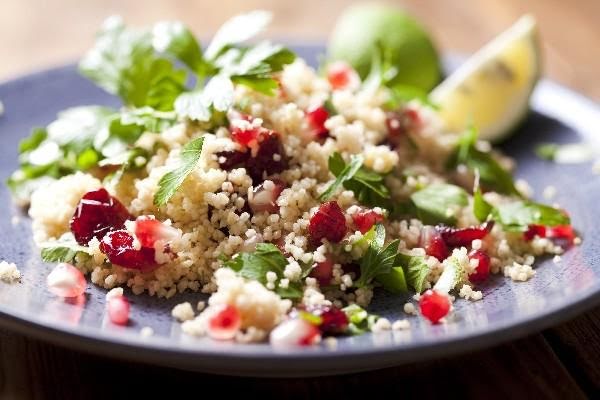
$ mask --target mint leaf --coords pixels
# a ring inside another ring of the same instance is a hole
[[[412,194],[411,199],[416,209],[418,217],[426,224],[433,224],[440,223],[453,224],[457,221],[454,212],[457,209],[468,205],[468,194],[461,188],[454,185],[442,183],[434,183]]]
[[[376,281],[382,284],[383,288],[387,291],[391,293],[406,293],[408,290],[406,278],[404,270],[402,266],[393,266],[388,273],[379,274],[375,278]]]
[[[383,247],[385,239],[385,229],[382,224],[377,224],[375,230],[375,236],[370,243],[365,255],[361,258],[360,263],[361,276],[356,283],[356,287],[363,287],[369,284],[377,275],[389,273],[394,266],[398,250],[399,240],[396,240]]]
[[[273,15],[269,12],[260,10],[256,10],[248,13],[235,16],[224,23],[214,36],[205,53],[208,60],[213,60],[220,54],[222,50],[229,46],[241,43],[255,36],[262,31],[268,25]]]
[[[106,20],[93,48],[84,56],[79,65],[79,69],[82,74],[110,93],[120,96],[126,105],[138,107],[149,106],[162,111],[171,110],[175,99],[185,88],[186,75],[185,71],[177,70],[170,60],[157,56],[152,46],[152,37],[150,33],[126,28],[119,17],[111,17]]]
[[[43,261],[48,262],[71,262],[78,253],[82,253],[91,254],[89,248],[84,246],[79,245],[71,234],[66,234],[57,241],[43,243],[40,245],[41,249],[41,256]]]
[[[230,268],[246,279],[259,281],[263,284],[267,283],[266,276],[267,272],[274,272],[281,280],[285,268],[288,263],[285,257],[277,247],[270,243],[258,243],[254,252],[245,252],[241,253],[236,257],[224,263],[224,266]],[[302,297],[302,289],[298,282],[290,283],[287,289],[279,287],[275,290],[281,297],[288,298],[298,298]]]
[[[186,66],[199,75],[204,75],[210,67],[204,59],[202,53],[202,49],[194,36],[188,28],[182,23],[178,21],[164,21],[156,24],[152,31],[152,43],[155,50],[160,53],[166,53],[171,55],[186,65]]]
[[[425,282],[429,272],[429,267],[425,260],[425,257],[421,256],[414,256],[402,253],[398,253],[398,262],[405,266],[406,276],[407,282],[417,293],[421,293],[424,289]]]
[[[475,216],[479,222],[484,222],[489,218],[491,211],[492,213],[493,206],[487,202],[484,198],[478,183],[479,178],[476,178],[476,184],[474,189],[473,198],[473,212]]]
[[[530,225],[540,225],[549,226],[566,225],[570,224],[570,218],[561,210],[545,205],[529,201],[517,201],[501,205],[493,209],[491,213],[492,219],[498,222],[508,231],[518,231],[522,232],[527,230]]]
[[[202,148],[203,147],[204,137],[200,137],[189,142],[182,148],[180,156],[180,166],[164,175],[160,180],[158,184],[158,190],[154,197],[154,204],[157,206],[165,205],[176,192],[179,188],[185,179],[196,167],[200,159]]]
[[[191,120],[205,122],[209,121],[213,115],[213,111],[225,112],[232,106],[234,98],[234,89],[233,84],[228,77],[221,75],[217,75],[209,81],[203,90],[200,90],[181,94],[175,101],[175,110],[180,117],[187,118]]]
[[[341,185],[345,188],[354,192],[355,196],[359,202],[365,205],[373,207],[377,206],[388,209],[391,208],[390,193],[385,185],[383,176],[362,166],[363,159],[361,155],[356,155],[351,158],[350,164],[346,165],[341,155],[336,152],[330,156],[328,162],[330,170],[336,179],[319,198],[322,200],[332,197]]]
[[[328,162],[330,171],[335,171],[336,178],[334,182],[319,196],[319,200],[325,201],[331,198],[343,184],[345,182],[353,178],[356,173],[361,167],[364,160],[362,155],[353,155],[351,158],[350,163],[346,165],[340,154],[336,152],[330,157]]]
[[[512,175],[498,163],[491,153],[482,151],[476,148],[476,144],[478,133],[474,127],[471,127],[459,138],[458,145],[454,153],[449,159],[447,165],[450,168],[455,168],[459,165],[463,164],[472,171],[479,171],[481,183],[483,187],[505,194],[521,196],[516,188],[514,182]]]

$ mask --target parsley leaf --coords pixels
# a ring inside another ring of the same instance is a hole
[[[362,155],[353,155],[350,162],[347,166],[340,153],[336,152],[329,157],[328,164],[330,170],[336,179],[326,190],[320,197],[320,200],[325,200],[333,196],[340,186],[353,191],[358,201],[361,203],[372,207],[377,206],[388,209],[391,207],[390,193],[383,181],[384,179],[382,175],[368,169],[362,165],[363,161]]]
[[[448,168],[455,168],[459,165],[463,164],[472,171],[479,171],[482,186],[504,194],[520,195],[515,186],[512,175],[498,163],[491,153],[482,151],[476,148],[478,132],[474,127],[470,127],[459,139],[457,148],[455,152],[449,159],[447,164]]]
[[[202,149],[204,141],[204,137],[200,137],[189,142],[182,148],[180,156],[180,166],[164,175],[160,180],[158,184],[158,190],[154,197],[154,204],[157,206],[165,205],[176,192],[179,188],[185,179],[196,167],[200,159]]]
[[[211,66],[204,60],[201,47],[196,39],[189,29],[184,24],[179,21],[163,21],[156,24],[152,31],[152,43],[154,48],[157,52],[170,54],[183,63],[198,75],[204,76]]]
[[[570,224],[570,218],[561,210],[552,207],[530,201],[522,200],[500,205],[492,210],[491,215],[493,220],[498,221],[507,231],[526,231],[530,225],[542,225],[547,226],[566,225]]]
[[[255,36],[259,33],[264,30],[271,20],[272,16],[271,12],[260,10],[256,10],[248,13],[235,16],[224,23],[214,36],[211,42],[205,52],[205,56],[210,60],[214,60],[226,47],[241,43]]]
[[[209,81],[203,90],[194,91],[181,94],[175,101],[175,109],[178,115],[191,120],[205,122],[209,121],[214,111],[225,112],[233,104],[234,96],[234,88],[232,82],[228,77],[221,75],[217,75]]]
[[[475,186],[473,194],[473,212],[475,216],[479,222],[485,222],[488,218],[492,212],[493,206],[487,202],[484,198],[479,185],[479,180],[478,175],[476,175]]]
[[[93,48],[84,56],[79,65],[79,69],[82,74],[110,93],[120,96],[126,105],[136,107],[149,106],[162,111],[171,110],[175,99],[185,88],[186,75],[185,71],[175,69],[171,61],[156,55],[152,46],[152,36],[149,32],[127,29],[119,17],[111,17],[106,20]]]
[[[277,247],[270,243],[258,243],[254,252],[242,252],[236,257],[224,263],[224,266],[230,268],[246,279],[259,281],[263,284],[267,283],[266,276],[267,272],[274,272],[278,278],[283,278],[283,273],[288,262],[285,257]],[[288,288],[277,287],[276,291],[281,297],[288,298],[298,298],[302,297],[302,291],[299,282],[290,282]]]
[[[87,247],[79,245],[75,240],[71,233],[64,235],[57,241],[43,243],[40,245],[41,249],[41,256],[44,262],[71,262],[78,253],[83,253],[90,254],[90,249]]]
[[[440,223],[453,224],[456,222],[455,211],[459,208],[468,205],[468,194],[461,188],[454,185],[442,183],[434,183],[412,194],[411,199],[415,207],[418,217],[427,224],[433,224]]]
[[[425,282],[430,270],[428,265],[425,260],[425,257],[421,256],[413,256],[408,254],[398,253],[398,262],[405,266],[406,276],[407,282],[417,293],[421,293],[424,289]]]
[[[361,276],[356,283],[356,287],[363,287],[369,284],[377,275],[389,273],[395,265],[399,244],[399,240],[396,240],[383,247],[385,239],[385,228],[380,224],[375,225],[375,237],[370,242],[366,252],[360,261]]]

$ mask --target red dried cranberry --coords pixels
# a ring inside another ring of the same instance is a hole
[[[469,275],[469,280],[472,282],[480,282],[484,281],[489,277],[490,271],[490,257],[484,252],[480,250],[472,250],[468,256],[470,260],[475,259],[479,262],[474,272]]]
[[[427,255],[435,257],[440,261],[442,261],[448,257],[449,253],[448,249],[440,233],[434,227],[430,226],[424,226],[421,232],[419,241],[420,245],[425,251]]]
[[[70,223],[70,228],[78,243],[82,245],[87,245],[90,240],[95,237],[100,241],[108,231],[124,228],[123,227],[125,222],[132,217],[124,206],[115,198],[110,195],[104,188],[86,192],[79,202]]]
[[[478,239],[482,239],[490,232],[493,227],[494,223],[492,220],[479,226],[475,226],[466,228],[456,228],[445,226],[438,226],[437,228],[448,247],[470,246],[472,241]]]
[[[441,319],[447,315],[450,309],[450,301],[448,295],[433,290],[429,290],[420,296],[419,303],[421,314],[431,322],[434,324],[438,323]]]
[[[347,230],[345,217],[337,202],[333,201],[322,203],[316,213],[310,218],[308,229],[309,236],[312,244],[317,245],[325,238],[331,242],[336,243],[340,242],[344,237]]]
[[[372,210],[366,209],[358,212],[352,215],[352,219],[354,223],[361,233],[365,233],[371,229],[377,222],[381,222],[384,219],[382,215]]]
[[[118,230],[107,233],[100,243],[100,249],[108,258],[111,263],[127,268],[136,269],[143,271],[148,271],[157,267],[155,260],[155,252],[154,248],[144,247],[137,249],[134,246],[134,239],[132,235],[125,230]]]
[[[327,110],[323,106],[319,106],[308,110],[306,116],[310,126],[314,132],[314,136],[318,139],[323,139],[328,136],[329,132],[325,126],[325,121],[329,118],[329,114]]]

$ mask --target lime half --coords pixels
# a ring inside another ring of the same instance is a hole
[[[520,18],[516,23],[477,52],[431,92],[430,97],[433,102],[439,105],[441,116],[450,131],[460,132],[471,124],[479,129],[481,139],[497,142],[511,134],[527,114],[529,107],[529,99],[540,74],[540,52],[538,44],[536,20],[528,15]]]

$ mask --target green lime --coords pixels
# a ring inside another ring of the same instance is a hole
[[[441,80],[441,67],[438,55],[429,36],[421,25],[413,18],[398,8],[375,4],[360,4],[346,9],[339,18],[331,35],[329,43],[328,56],[330,60],[343,60],[351,64],[363,79],[368,75],[374,51],[379,42],[391,55],[391,62],[398,70],[398,74],[392,83],[417,87],[428,92]]]

